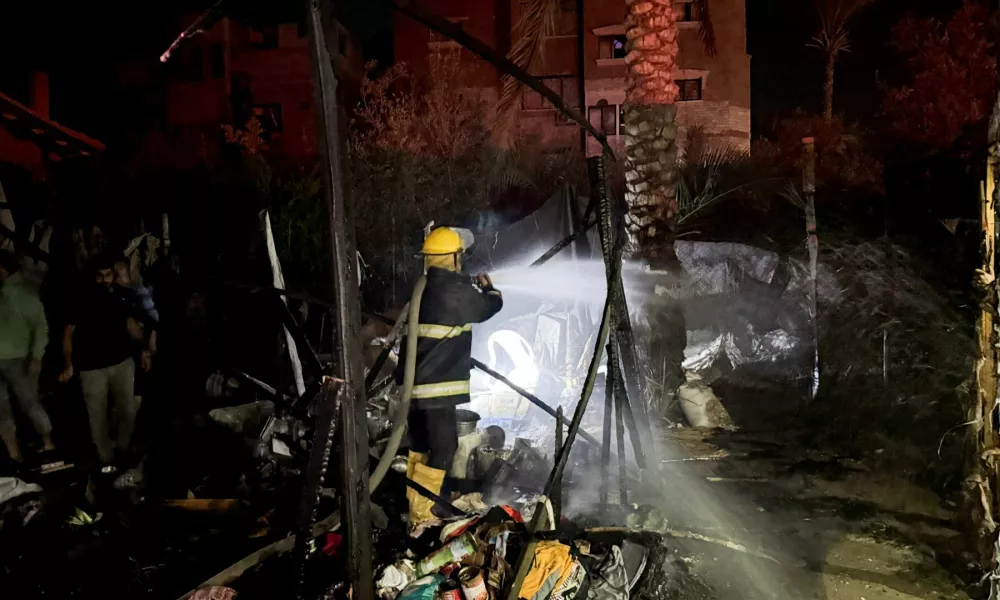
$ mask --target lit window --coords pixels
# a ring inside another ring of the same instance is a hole
[[[702,100],[702,78],[692,79],[674,80],[679,89],[678,101],[693,101]]]
[[[599,48],[598,58],[603,59],[623,59],[627,55],[626,46],[627,38],[623,35],[618,36],[602,36],[598,38]]]

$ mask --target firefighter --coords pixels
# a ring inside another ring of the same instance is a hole
[[[422,249],[426,282],[420,305],[416,359],[408,423],[410,450],[407,463],[407,477],[432,492],[441,495],[447,472],[450,468],[458,446],[456,406],[470,402],[470,386],[472,324],[487,321],[502,308],[502,297],[486,274],[479,274],[472,280],[461,272],[464,243],[458,232],[445,226],[434,230],[426,237]],[[435,518],[431,511],[435,503],[407,487],[411,526]],[[397,379],[402,381],[402,369],[406,362],[406,339],[402,342]]]

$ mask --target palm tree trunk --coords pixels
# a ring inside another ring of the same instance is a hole
[[[671,0],[629,0],[626,32],[628,40],[625,122],[626,166],[626,199],[630,213],[627,222],[631,252],[651,259],[661,252],[672,253],[673,231],[676,226],[677,209],[675,179],[676,147],[675,102],[679,91],[673,81],[678,49],[676,21]]]
[[[672,0],[628,0],[626,31],[628,42],[624,139],[626,147],[626,200],[629,214],[626,219],[630,256],[647,260],[655,268],[666,270],[679,283],[682,274],[674,246],[678,208],[676,194],[676,120],[678,90],[673,80],[678,50],[678,34]],[[664,372],[658,375],[663,384],[664,397],[658,400],[661,405],[668,404],[683,381],[681,366],[686,339],[686,329],[680,295],[675,292],[656,296],[644,307],[652,335],[649,341],[650,364],[662,365]]]
[[[831,122],[833,115],[833,101],[836,57],[836,53],[831,51],[827,55],[825,70],[824,87],[823,116],[824,121]]]

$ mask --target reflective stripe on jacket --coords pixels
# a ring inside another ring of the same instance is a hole
[[[428,269],[426,286],[422,297],[419,319],[416,366],[412,399],[420,409],[437,408],[469,402],[469,382],[471,361],[472,324],[488,320],[502,308],[502,296],[495,290],[484,292],[474,285],[468,276],[434,267]],[[406,336],[401,341],[399,361],[396,372],[397,380],[401,384],[406,357]]]

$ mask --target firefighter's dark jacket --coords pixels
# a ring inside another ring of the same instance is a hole
[[[426,286],[421,300],[415,374],[411,404],[419,409],[432,409],[458,405],[470,401],[469,386],[471,362],[472,324],[486,321],[502,309],[502,295],[496,290],[482,290],[474,284],[468,276],[431,266],[426,275]],[[402,383],[407,341],[405,336],[402,340],[396,375],[397,382]]]

